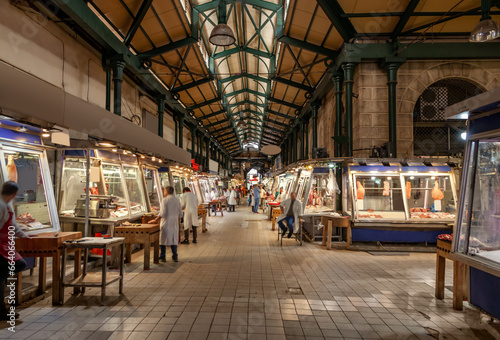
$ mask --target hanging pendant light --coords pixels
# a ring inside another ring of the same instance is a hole
[[[219,10],[218,25],[215,26],[212,31],[209,38],[210,43],[217,46],[228,46],[234,44],[236,39],[235,40],[234,34],[232,30],[226,23],[226,4],[224,0],[219,2]]]
[[[491,5],[491,1],[483,0],[481,3],[481,7],[482,15],[481,20],[473,29],[469,38],[469,42],[483,42],[492,40],[498,38],[500,35],[500,28],[497,22],[491,19],[490,12]]]
[[[236,127],[241,128],[246,128],[247,126],[244,120],[243,112],[240,112],[240,119],[236,125]]]

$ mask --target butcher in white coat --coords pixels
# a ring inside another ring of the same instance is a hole
[[[198,215],[198,200],[195,194],[191,192],[190,188],[184,187],[181,199],[181,207],[184,211],[184,227],[185,239],[180,244],[189,244],[189,238],[190,228],[194,229],[193,230],[193,243],[197,243],[197,237]]]
[[[148,223],[155,224],[161,219],[160,228],[161,233],[160,236],[160,259],[162,262],[166,262],[166,246],[170,246],[172,250],[172,258],[176,263],[178,260],[177,248],[179,239],[179,221],[182,216],[182,211],[179,199],[175,196],[173,187],[169,185],[166,189],[166,195],[162,201],[160,212],[157,218]]]
[[[237,199],[236,201],[237,194],[233,187],[231,187],[230,193],[228,199],[229,210],[230,212],[233,211],[234,213],[235,209],[235,205],[237,204]]]
[[[297,194],[294,192],[292,192],[289,198],[283,201],[280,205],[281,210],[282,214],[277,218],[278,225],[282,231],[282,236],[284,236],[288,228],[288,238],[291,238],[292,234],[298,232],[300,227],[300,222],[299,217],[302,213],[302,204],[297,198]]]

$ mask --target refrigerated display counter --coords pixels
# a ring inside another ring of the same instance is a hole
[[[352,234],[352,241],[375,241],[417,243],[424,242],[435,243],[438,235],[443,233],[450,232],[456,216],[457,209],[456,205],[457,201],[454,171],[448,164],[456,164],[457,162],[438,160],[367,160],[363,159],[343,164],[343,213],[350,215],[353,223]]]
[[[163,193],[161,189],[161,183],[159,173],[159,167],[154,164],[141,160],[141,166],[143,173],[144,183],[146,195],[147,196],[148,212],[156,214],[159,213],[161,204],[163,197]]]
[[[44,145],[42,138],[44,131],[40,128],[31,126],[11,120],[0,120],[0,178],[2,183],[6,181],[15,181],[19,186],[19,191],[13,203],[16,221],[19,227],[28,234],[34,234],[44,232],[60,232],[60,223],[57,211],[57,207],[48,160],[47,151],[54,149]]]
[[[183,188],[188,187],[193,190],[190,184],[190,180],[194,173],[192,169],[186,166],[178,165],[173,165],[169,167],[171,174],[171,180],[172,180],[171,184],[174,188],[176,196],[181,198]]]
[[[83,231],[86,217],[86,199],[87,153],[90,152],[89,191],[89,222],[91,227],[89,231],[92,235],[97,232],[105,232],[112,235],[114,231],[114,226],[126,221],[133,221],[140,220],[142,216],[148,212],[148,206],[146,192],[144,186],[144,175],[139,166],[136,156],[130,152],[94,149],[96,150],[64,150],[59,201],[59,214],[64,231]]]
[[[467,281],[469,296],[469,303],[500,319],[500,292],[498,288],[500,284],[500,114],[498,110],[500,103],[500,87],[454,105],[446,109],[445,113],[448,118],[457,119],[468,119],[467,130],[464,134],[467,140],[465,149],[460,188],[459,211],[456,222],[451,249],[450,259],[466,264],[470,270]]]

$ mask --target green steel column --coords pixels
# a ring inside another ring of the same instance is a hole
[[[105,107],[107,111],[110,111],[111,109],[111,78],[112,80],[111,74],[111,70],[107,65],[105,69],[106,73],[106,86],[105,103]]]
[[[301,119],[301,142],[300,159],[303,160],[306,158],[306,127],[305,120]]]
[[[356,65],[355,63],[346,63],[341,66],[344,72],[345,86],[345,122],[346,134],[348,139],[347,152],[347,157],[353,156],[353,94],[354,72]]]
[[[311,105],[312,128],[312,139],[313,137],[312,144],[312,148],[314,149],[318,147],[317,142],[317,125],[318,111],[320,106],[320,102],[313,102]]]
[[[343,82],[343,77],[340,72],[336,72],[333,76],[335,95],[335,123],[334,136],[337,138],[340,138],[342,134],[341,130],[342,124],[341,125],[342,113],[342,98],[343,90],[342,92]],[[338,139],[334,142],[334,149],[335,157],[342,157],[342,144],[338,142]]]
[[[295,128],[293,128],[292,133],[292,140],[291,138],[292,144],[292,161],[293,163],[297,162],[297,133]]]
[[[309,123],[307,123],[305,127],[305,159],[309,159]]]
[[[206,141],[206,156],[205,167],[205,171],[208,171],[209,167],[210,153],[210,145],[211,143],[209,138],[207,136]]]
[[[288,135],[288,140],[287,138],[288,144],[288,156],[289,164],[293,163],[293,148],[292,139],[290,135]]]
[[[162,139],[164,134],[163,127],[163,122],[165,106],[165,102],[166,98],[164,95],[161,95],[157,97],[158,112],[158,136],[162,137]]]
[[[191,128],[192,147],[191,154],[191,158],[195,160],[196,163],[196,133],[197,127],[193,125]]]
[[[174,115],[174,125],[175,139],[174,141],[176,146],[178,146],[178,121],[175,117]]]
[[[178,126],[178,146],[181,148],[183,148],[183,142],[184,138],[183,134],[184,120],[184,116],[179,116],[178,121],[179,119]]]
[[[113,112],[121,117],[121,90],[123,79],[123,71],[126,64],[121,57],[118,59],[116,59],[111,62],[113,70],[114,95],[114,105]]]
[[[389,123],[389,157],[397,157],[397,120],[396,97],[397,73],[400,63],[388,63],[386,66],[387,71],[388,99]]]

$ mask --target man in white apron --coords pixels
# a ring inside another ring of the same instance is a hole
[[[277,218],[278,225],[282,231],[282,236],[284,236],[288,228],[288,238],[290,238],[294,232],[296,233],[299,231],[300,225],[299,217],[302,212],[302,204],[297,198],[297,194],[294,192],[292,192],[289,198],[283,201],[280,205],[281,210],[282,214]]]
[[[184,227],[185,239],[180,244],[189,244],[189,238],[190,228],[194,229],[193,230],[193,243],[197,244],[197,237],[198,215],[198,200],[195,194],[191,192],[190,188],[186,187],[183,190],[183,194],[181,198],[181,206],[184,211]]]
[[[173,187],[169,185],[166,189],[166,195],[162,202],[159,215],[157,218],[148,223],[156,224],[161,217],[160,230],[161,230],[160,239],[160,259],[162,262],[166,262],[166,246],[170,246],[173,254],[172,258],[176,263],[178,260],[177,248],[179,239],[179,221],[182,216],[182,211],[179,199],[175,196]]]

